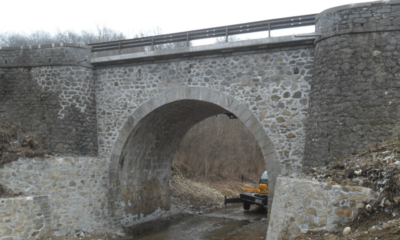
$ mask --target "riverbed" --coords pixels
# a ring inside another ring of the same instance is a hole
[[[266,208],[260,207],[253,205],[249,211],[243,210],[242,204],[234,204],[225,209],[213,211],[212,213],[198,214],[191,216],[177,216],[150,222],[127,229],[128,234],[131,239],[146,240],[158,240],[203,239],[207,240],[216,239],[265,239],[267,226],[267,212]]]

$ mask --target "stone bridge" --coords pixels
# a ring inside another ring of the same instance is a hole
[[[319,38],[288,36],[202,46],[195,46],[178,49],[91,58],[91,47],[72,44],[58,44],[0,49],[0,112],[30,130],[45,148],[56,154],[56,158],[18,160],[19,175],[32,177],[32,181],[21,180],[10,173],[16,170],[6,167],[0,179],[10,179],[8,186],[33,194],[49,195],[50,203],[62,210],[54,211],[51,228],[61,234],[81,227],[97,230],[113,226],[127,226],[154,219],[170,209],[169,179],[172,160],[182,138],[191,127],[208,117],[220,114],[233,114],[252,132],[263,154],[269,174],[270,196],[272,201],[277,176],[308,171],[309,167],[326,164],[332,157],[339,157],[357,150],[372,142],[389,138],[399,115],[399,83],[400,69],[398,60],[400,35],[399,6],[397,1],[379,2],[345,6],[324,11],[317,18],[316,32],[320,33]],[[48,175],[39,171],[40,167],[29,168],[30,164],[47,168]],[[55,183],[49,188],[43,186],[49,183],[49,179]],[[89,218],[81,218],[81,214],[87,214]]]

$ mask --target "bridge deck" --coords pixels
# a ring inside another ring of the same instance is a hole
[[[291,35],[287,36],[276,37],[242,41],[221,43],[207,45],[186,47],[156,51],[143,52],[119,55],[108,56],[93,58],[91,59],[91,63],[97,66],[115,64],[121,64],[135,62],[141,62],[163,60],[174,58],[182,58],[204,56],[217,55],[235,52],[253,51],[257,51],[269,49],[279,50],[280,49],[313,47],[316,37],[313,35],[306,36],[308,35],[300,36]]]

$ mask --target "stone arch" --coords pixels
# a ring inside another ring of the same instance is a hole
[[[263,154],[269,174],[270,189],[269,196],[272,203],[276,178],[280,171],[280,165],[275,155],[274,146],[258,119],[243,103],[224,93],[206,88],[198,87],[170,88],[149,100],[136,109],[132,115],[128,117],[125,124],[120,131],[111,154],[109,169],[109,210],[111,214],[112,224],[116,226],[121,225],[128,226],[157,218],[162,213],[169,210],[169,183],[170,171],[173,157],[182,138],[190,128],[199,122],[211,116],[224,113],[232,113],[238,117],[253,134],[257,141]]]

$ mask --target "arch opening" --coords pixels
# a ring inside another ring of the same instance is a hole
[[[190,128],[208,117],[220,114],[234,114],[246,125],[256,138],[266,162],[267,170],[272,171],[271,178],[276,178],[280,169],[279,164],[275,159],[273,144],[265,133],[264,129],[252,112],[236,100],[229,96],[212,90],[199,88],[190,89],[175,89],[171,92],[165,92],[158,97],[147,102],[137,109],[122,129],[112,152],[110,167],[110,191],[109,200],[111,213],[116,225],[130,226],[139,223],[155,219],[164,213],[170,210],[170,188],[169,183],[171,175],[171,167],[174,156],[179,147],[180,142]],[[273,185],[270,191],[273,195]],[[184,97],[180,93],[186,93]],[[274,179],[269,180],[274,183]]]

